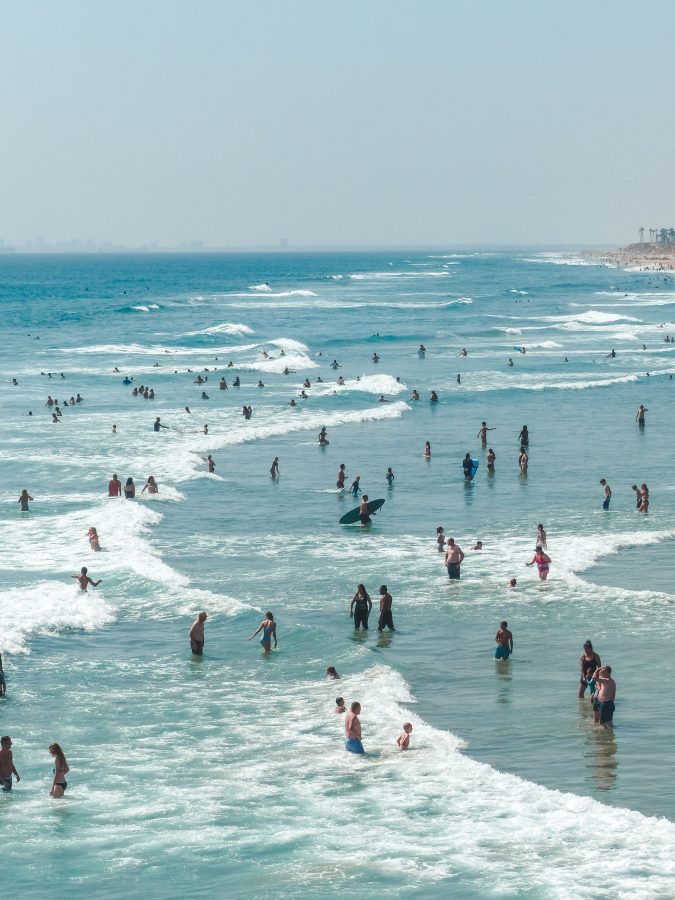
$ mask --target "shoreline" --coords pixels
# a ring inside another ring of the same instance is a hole
[[[593,251],[581,251],[577,256],[591,261],[595,261],[602,265],[628,270],[651,272],[670,272],[675,271],[675,244],[662,244],[645,243],[641,244],[631,244],[626,247],[599,252]]]

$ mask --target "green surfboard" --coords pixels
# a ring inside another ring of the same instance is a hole
[[[339,521],[339,524],[346,525],[360,522],[359,509],[359,506],[343,515]],[[369,514],[373,514],[382,507],[385,502],[385,499],[378,499],[369,502],[367,506]]]

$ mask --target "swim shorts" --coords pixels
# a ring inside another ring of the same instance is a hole
[[[510,650],[508,646],[502,645],[498,645],[495,650],[495,659],[508,659],[510,655]]]
[[[4,792],[8,792],[12,790],[12,780],[11,776],[8,778],[4,778],[0,779],[0,790]]]
[[[611,497],[607,497],[603,502],[602,506],[604,510],[608,510],[609,508]]]
[[[364,748],[360,739],[346,739],[345,742],[345,749],[351,753],[360,754],[364,754],[365,752]]]
[[[456,563],[447,563],[447,569],[449,578],[455,580],[460,580],[460,565]]]
[[[202,655],[203,651],[204,642],[193,639],[191,639],[191,650],[194,655]]]
[[[610,700],[606,701],[600,701],[598,705],[600,714],[600,724],[611,724],[613,720],[613,715],[615,708],[614,701]]]

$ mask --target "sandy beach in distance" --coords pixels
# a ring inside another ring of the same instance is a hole
[[[632,268],[648,271],[672,271],[675,267],[675,244],[649,243],[635,243],[622,248],[600,252],[594,251],[588,251],[580,254],[583,258],[597,260],[605,264],[625,269]]]

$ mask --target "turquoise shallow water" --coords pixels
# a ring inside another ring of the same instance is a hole
[[[569,897],[594,884],[594,896],[673,896],[673,698],[661,687],[672,679],[673,597],[671,478],[673,349],[663,341],[675,302],[675,287],[661,277],[565,263],[559,256],[522,253],[60,257],[0,257],[0,292],[5,328],[0,361],[3,414],[0,637],[9,693],[0,705],[1,731],[12,735],[21,782],[0,803],[5,862],[0,883],[20,896],[155,897],[387,895]],[[598,732],[576,694],[579,653],[587,637],[614,668],[618,690],[615,732]],[[384,581],[394,596],[395,635],[352,632],[348,603],[361,580],[374,597]],[[386,505],[368,530],[336,525],[353,500],[334,489],[340,462]],[[344,753],[341,718],[332,713],[336,694],[361,701],[366,759]],[[461,584],[449,584],[433,540],[440,523],[467,552]],[[72,768],[66,800],[50,802],[48,743],[61,742]],[[130,502],[105,498],[112,471],[141,485],[151,473],[161,494]],[[545,585],[526,566],[539,520],[546,524],[553,567]],[[266,659],[247,638],[270,607],[279,621],[279,651]],[[515,633],[516,653],[507,665],[493,660],[493,635],[502,617]],[[192,658],[185,633],[201,608],[209,612],[204,659]],[[79,392],[85,400],[52,425],[46,395],[63,400]],[[531,433],[529,477],[519,477],[517,434],[526,423]],[[648,482],[653,502],[648,517],[635,513],[630,484]],[[68,577],[83,564],[104,584],[82,596]],[[491,477],[476,432],[485,418],[498,459]],[[400,755],[393,744],[406,717],[413,721],[412,752]],[[474,485],[462,482],[461,460],[467,450],[481,462]],[[216,382],[230,359],[243,387],[220,392]],[[155,401],[132,398],[124,374],[155,388]],[[615,492],[610,510],[602,512],[599,478],[606,476]],[[19,513],[16,498],[24,486],[35,499],[28,514]],[[91,553],[85,533],[97,526],[104,552]],[[641,401],[650,409],[642,432],[633,417]],[[346,387],[337,387],[331,359],[338,358]],[[323,680],[330,663],[344,675],[338,683]],[[315,436],[326,425],[331,445],[320,449]],[[281,478],[268,477],[273,456],[280,457]],[[207,452],[217,461],[216,477],[206,474]],[[306,376],[313,385],[292,410]],[[391,489],[383,478],[389,465],[397,476]],[[254,406],[250,422],[240,415],[244,403]],[[170,429],[153,433],[157,414]]]

